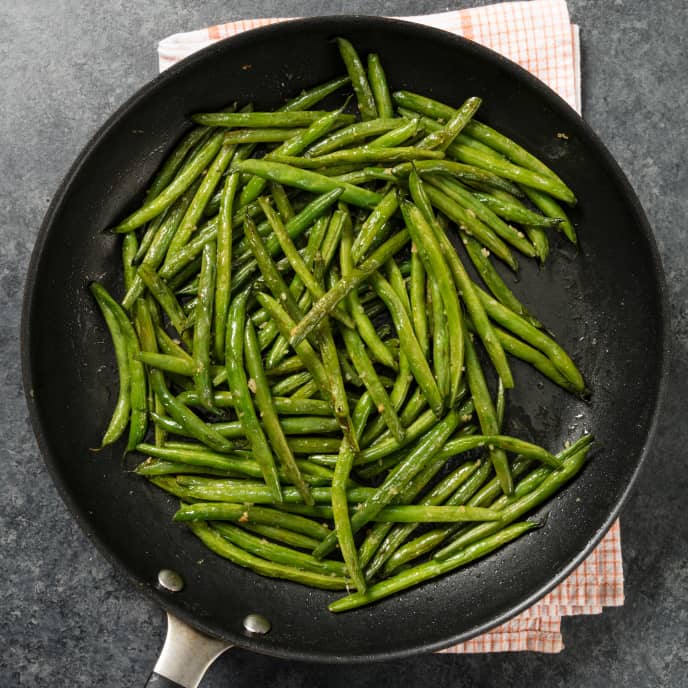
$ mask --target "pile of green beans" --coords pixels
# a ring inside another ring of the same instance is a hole
[[[558,175],[516,143],[475,118],[482,101],[472,96],[456,107],[407,91],[390,93],[379,56],[368,55],[367,67],[347,39],[337,40],[347,75],[306,91],[273,112],[256,112],[251,105],[192,116],[194,125],[171,152],[152,181],[141,206],[113,228],[122,237],[123,293],[118,301],[98,282],[89,285],[112,337],[119,374],[119,395],[101,444],[116,443],[128,430],[125,448],[141,457],[135,472],[182,501],[174,517],[219,556],[264,575],[351,593],[329,605],[332,612],[356,608],[470,563],[531,530],[538,523],[521,520],[578,473],[593,440],[585,435],[558,454],[503,432],[506,397],[514,383],[509,356],[525,361],[568,393],[584,394],[586,384],[572,359],[506,284],[494,262],[516,271],[518,259],[546,261],[552,232],[559,231],[575,245],[578,238],[561,205],[575,203],[575,196]],[[336,92],[344,95],[339,110],[312,109]]]

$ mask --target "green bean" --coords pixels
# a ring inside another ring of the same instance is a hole
[[[322,264],[323,272],[327,270],[332,262],[341,239],[342,232],[346,221],[346,214],[338,207],[332,214],[324,237],[322,243],[320,253],[322,260]]]
[[[303,400],[307,400],[319,393],[320,391],[316,382],[312,379],[311,379],[294,392],[291,396],[292,399]],[[331,406],[328,402],[328,407],[331,412]]]
[[[305,191],[322,194],[337,189],[342,189],[341,199],[345,201],[364,208],[372,208],[381,200],[381,196],[369,190],[346,183],[340,183],[321,174],[272,161],[253,159],[249,159],[232,166],[231,170],[251,174],[292,187],[299,188]]]
[[[283,501],[274,458],[263,430],[257,418],[244,368],[244,332],[246,325],[246,308],[249,292],[245,290],[235,298],[230,307],[227,323],[225,362],[227,367],[227,376],[230,388],[236,400],[235,409],[251,444],[254,455],[260,466],[271,493],[277,502]]]
[[[522,232],[507,224],[489,208],[481,203],[466,189],[456,180],[429,175],[428,181],[435,186],[447,196],[455,201],[465,208],[469,217],[474,216],[481,222],[491,229],[495,234],[528,257],[538,256],[537,249],[524,237]]]
[[[418,118],[414,118],[408,119],[396,120],[402,122],[397,127],[387,132],[372,140],[369,145],[378,148],[399,146],[409,139],[414,137],[421,129]],[[393,181],[393,176],[389,171],[385,169],[384,174],[385,181]]]
[[[308,550],[312,550],[318,544],[318,540],[302,534],[294,532],[282,527],[262,524],[250,523],[242,523],[241,527],[245,530],[259,535],[263,538],[269,538],[275,541],[284,543],[292,547]]]
[[[216,156],[222,146],[223,136],[221,132],[213,134],[180,173],[171,181],[159,195],[145,202],[141,208],[130,215],[112,229],[117,233],[126,233],[134,230],[161,213],[186,191],[207,166]]]
[[[479,521],[493,522],[500,520],[501,516],[496,510],[477,507],[457,506],[405,505],[403,506],[389,506],[382,510],[375,518],[380,521],[385,522],[414,524],[421,523],[439,523],[444,522],[449,523]]]
[[[368,54],[367,66],[368,68],[367,73],[368,79],[373,95],[376,110],[380,117],[394,117],[394,109],[387,83],[385,73],[378,55],[374,53]]]
[[[134,260],[138,247],[138,240],[135,233],[127,233],[123,238],[121,252],[122,250],[122,262],[124,286],[125,290],[129,289],[135,277],[136,269],[134,264]]]
[[[279,364],[270,368],[266,368],[266,375],[271,378],[284,376],[303,371],[304,367],[298,356],[295,355],[285,359]]]
[[[305,110],[313,106],[349,82],[349,76],[342,76],[320,84],[308,90],[304,90],[300,95],[290,100],[278,109],[278,111],[289,112],[299,110]]]
[[[313,379],[309,371],[301,371],[279,381],[272,386],[272,390],[273,394],[282,396],[289,395],[304,384]]]
[[[542,212],[549,218],[554,218],[560,220],[556,227],[577,247],[578,243],[576,231],[563,209],[556,201],[547,194],[524,185],[521,188],[531,202]]]
[[[195,310],[193,345],[193,355],[197,370],[194,376],[194,381],[202,406],[209,411],[213,411],[212,402],[213,393],[210,366],[211,330],[211,325],[215,293],[216,263],[216,247],[214,242],[210,242],[203,248],[198,297],[198,304]]]
[[[268,561],[248,553],[228,541],[219,533],[201,521],[195,521],[188,524],[196,536],[210,549],[221,556],[244,568],[248,568],[264,576],[289,580],[314,587],[333,590],[346,588],[347,580],[342,577],[299,569],[294,567]]]
[[[328,113],[324,111],[311,111],[291,110],[289,111],[257,112],[232,112],[198,113],[191,116],[192,121],[207,126],[234,128],[243,127],[250,128],[301,127],[310,125]],[[350,123],[355,119],[350,115],[342,114],[338,116],[339,123]]]
[[[425,294],[426,294],[426,272],[421,259],[418,253],[418,249],[414,242],[412,246],[411,257],[411,277],[409,291],[412,318],[417,339],[425,356],[429,354],[429,342],[428,323]]]
[[[377,249],[356,268],[354,268],[349,276],[342,279],[321,298],[315,303],[311,309],[290,333],[290,343],[295,346],[302,342],[336,306],[353,289],[376,272],[387,260],[393,256],[407,243],[409,235],[407,230],[402,230]]]
[[[440,159],[444,157],[444,152],[420,148],[398,146],[394,147],[382,147],[367,145],[355,148],[343,149],[322,155],[307,157],[297,157],[272,154],[271,160],[303,170],[315,170],[337,165],[356,164],[373,164],[396,163],[419,160]]]
[[[521,498],[514,501],[502,510],[499,525],[501,527],[509,524],[546,500],[556,492],[567,482],[578,473],[583,466],[590,446],[585,446],[565,460],[560,468],[550,473],[539,486]],[[464,532],[442,549],[435,553],[434,558],[440,560],[447,560],[461,550],[473,544],[478,540],[491,535],[498,529],[492,524],[481,524]]]
[[[422,389],[435,416],[439,418],[444,407],[443,401],[434,378],[413,330],[413,326],[404,306],[390,285],[378,272],[370,277],[371,284],[385,303],[392,317],[396,329],[399,334],[401,349],[406,357],[411,371],[418,384]]]
[[[501,277],[489,259],[489,251],[483,247],[474,239],[468,235],[463,235],[462,240],[468,254],[476,270],[497,300],[508,308],[524,318],[535,327],[541,330],[542,326],[538,320],[534,318],[512,292]]]
[[[320,350],[323,364],[327,377],[329,392],[332,402],[333,411],[346,438],[355,452],[359,449],[357,439],[354,432],[351,420],[348,402],[342,371],[342,366],[329,324],[326,320],[321,325],[318,332],[318,337],[320,341]]]
[[[340,37],[336,39],[340,55],[343,61],[350,78],[361,116],[363,120],[369,120],[374,119],[378,116],[374,96],[362,63],[353,45],[346,39]]]
[[[472,194],[479,202],[486,206],[499,216],[509,221],[545,228],[556,228],[562,222],[562,218],[544,216],[532,211],[522,204],[514,203],[490,194],[473,191]]]
[[[395,260],[390,259],[385,262],[385,277],[401,302],[409,318],[411,318],[411,309],[410,302],[407,290],[406,281],[402,274],[399,266]]]
[[[442,128],[429,134],[417,144],[419,147],[432,149],[437,148],[443,151],[447,148],[461,131],[469,122],[482,103],[481,99],[476,97],[472,97],[467,99],[461,107],[454,111]]]
[[[332,514],[336,531],[336,537],[349,574],[354,584],[359,591],[365,591],[366,585],[359,563],[349,516],[346,488],[354,458],[354,451],[345,437],[342,443],[339,453],[331,488],[332,508]]]
[[[166,313],[170,319],[172,325],[180,335],[183,335],[187,327],[187,319],[175,296],[169,287],[156,271],[144,263],[139,267],[138,274],[150,292]]]
[[[504,384],[501,378],[498,378],[498,386],[495,403],[495,408],[497,419],[497,425],[500,432],[502,431],[506,406],[506,392]]]
[[[497,533],[475,543],[453,557],[441,562],[433,560],[405,570],[393,577],[370,586],[365,593],[356,592],[329,604],[328,609],[333,612],[347,611],[376,601],[395,593],[444,574],[461,567],[488,554],[539,525],[532,522],[523,522],[510,525]]]
[[[256,504],[275,504],[270,492],[265,483],[242,480],[225,480],[207,479],[199,477],[180,476],[177,481],[180,486],[184,488],[186,497],[207,501],[234,502]],[[347,498],[351,504],[356,504],[364,501],[376,493],[376,488],[360,487],[347,488]],[[285,504],[303,504],[303,498],[295,487],[286,485],[282,487],[283,500]],[[311,487],[311,493],[316,504],[331,504],[331,489],[327,487]]]
[[[331,410],[329,404],[325,401],[310,399],[295,400],[291,398],[279,397],[274,396],[272,400],[279,415],[331,416]],[[230,392],[221,392],[215,391],[213,399],[213,405],[219,408],[234,407],[234,400]],[[188,391],[180,394],[178,398],[183,403],[190,405],[199,405],[200,402],[195,391]]]
[[[428,281],[428,296],[430,301],[429,308],[432,318],[432,353],[433,369],[438,388],[443,399],[451,406],[451,399],[450,350],[448,329],[442,297],[442,292],[435,276],[431,271]]]
[[[135,468],[134,472],[138,475],[145,477],[165,476],[183,474],[195,474],[212,475],[222,477],[243,477],[243,474],[229,470],[209,468],[205,466],[196,466],[179,462],[168,461],[149,457]]]
[[[381,231],[383,227],[391,218],[398,208],[398,198],[396,189],[392,189],[385,195],[377,206],[373,210],[364,222],[355,239],[352,248],[352,258],[354,265],[357,265],[364,257]]]
[[[275,204],[279,217],[284,224],[295,216],[295,212],[291,202],[285,189],[282,185],[272,181],[269,186],[270,195]]]
[[[399,491],[422,470],[431,463],[436,453],[455,429],[458,423],[458,414],[454,411],[450,411],[439,423],[421,438],[403,461],[392,470],[383,483],[374,493],[354,514],[351,518],[351,526],[354,533],[361,529],[365,524],[369,522],[398,495]],[[336,543],[336,534],[329,534],[312,553],[318,558],[324,556],[333,549]]]
[[[198,373],[198,364],[194,360],[187,357],[183,358],[173,355],[150,352],[139,352],[135,359],[146,365],[162,370],[180,375],[192,377]]]
[[[103,287],[96,282],[92,282],[89,287],[100,309],[111,336],[117,364],[119,381],[119,390],[117,400],[110,421],[101,441],[101,448],[118,440],[124,432],[130,419],[131,409],[131,372],[129,362],[129,353],[126,339],[111,304],[111,299]]]
[[[466,341],[466,371],[468,384],[474,403],[481,429],[485,435],[496,435],[499,431],[499,425],[496,412],[488,391],[487,384],[474,347],[469,335]],[[499,448],[490,448],[489,457],[505,494],[511,494],[513,490],[513,481],[505,452]]]
[[[142,235],[140,243],[132,261],[132,265],[138,266],[148,251],[153,241],[159,230],[160,226],[167,216],[169,207],[145,225],[145,230]],[[130,287],[126,284],[125,289]],[[132,232],[127,233],[132,235]]]
[[[457,294],[454,288],[452,276],[432,227],[417,206],[405,202],[402,206],[402,212],[415,244],[419,251],[426,270],[437,283],[446,315],[446,325],[448,333],[450,354],[449,358],[450,384],[448,402],[451,407],[459,388],[463,365],[464,353],[461,310]],[[423,192],[417,173],[413,172],[409,178],[410,188],[416,197]]]
[[[366,390],[359,398],[354,408],[352,415],[352,426],[360,447],[360,440],[366,425],[369,417],[372,412],[374,407],[374,403],[369,392]]]
[[[585,389],[585,383],[580,373],[571,359],[561,346],[545,333],[538,329],[491,297],[476,285],[476,291],[489,316],[506,329],[520,337],[532,346],[541,351],[549,358],[557,369],[571,384],[578,393],[583,393]]]
[[[214,329],[214,353],[217,360],[221,360],[224,354],[225,348],[226,325],[230,302],[232,271],[232,216],[235,197],[239,187],[240,175],[232,173],[227,175],[223,186],[217,226],[217,239],[215,301],[213,329]]]
[[[387,182],[394,182],[395,180],[389,168],[377,167],[366,167],[361,169],[356,169],[345,173],[333,175],[331,178],[339,182],[347,182],[355,185],[359,185],[380,180]]]
[[[262,143],[280,143],[286,141],[304,131],[304,129],[296,128],[269,128],[251,129],[253,128],[231,130],[226,133],[223,141],[227,144]]]
[[[304,154],[308,157],[324,155],[362,141],[373,136],[384,134],[397,128],[401,122],[398,118],[386,117],[382,117],[360,122],[356,122],[346,127],[341,128],[314,144]]]
[[[194,451],[165,447],[157,447],[146,444],[140,444],[135,448],[140,452],[162,460],[169,461],[179,464],[228,472],[242,477],[262,478],[260,466],[254,461],[246,459],[239,455],[223,454],[200,450]]]
[[[255,388],[254,392],[255,400],[263,422],[263,426],[276,455],[293,484],[297,487],[302,495],[306,504],[313,503],[308,487],[305,483],[288,444],[276,410],[273,404],[268,381],[263,368],[260,351],[253,325],[249,319],[246,323],[245,344],[245,357],[248,371]]]

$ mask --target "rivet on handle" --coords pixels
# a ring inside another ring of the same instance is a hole
[[[184,581],[178,573],[170,569],[161,569],[158,574],[158,586],[161,588],[170,592],[180,592],[184,587]]]
[[[243,621],[243,625],[246,632],[251,635],[263,635],[268,633],[271,629],[271,625],[268,619],[261,615],[256,613],[253,613],[246,616]]]

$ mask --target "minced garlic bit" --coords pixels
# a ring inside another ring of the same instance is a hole
[[[483,247],[481,250],[481,252],[485,257],[489,257],[490,253],[490,252],[487,248]]]
[[[377,406],[378,413],[382,414],[385,410],[385,406],[382,404],[381,404]]]
[[[255,394],[257,390],[257,384],[255,380],[256,379],[250,378],[247,383],[247,385],[250,390],[253,394]]]
[[[557,138],[562,139],[568,140],[569,138],[567,134],[563,132],[559,132],[556,134]]]
[[[244,523],[248,522],[249,520],[249,516],[248,511],[244,511],[239,519],[239,522]]]

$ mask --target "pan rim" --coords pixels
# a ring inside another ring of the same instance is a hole
[[[105,558],[117,570],[125,573],[128,579],[165,610],[175,614],[191,625],[211,635],[225,638],[241,648],[287,659],[320,662],[365,662],[399,659],[444,648],[477,636],[511,619],[557,586],[588,556],[617,518],[635,484],[653,441],[668,383],[671,333],[667,288],[656,240],[639,200],[621,168],[595,132],[564,100],[537,78],[512,61],[477,43],[441,30],[398,19],[364,15],[335,15],[295,19],[279,24],[258,28],[218,42],[186,58],[142,86],[117,109],[92,136],[77,157],[55,192],[38,233],[27,272],[23,297],[20,334],[23,387],[32,427],[41,455],[53,482],[71,515]],[[390,27],[427,36],[448,46],[487,59],[537,91],[544,102],[558,114],[575,121],[613,176],[637,222],[638,228],[648,246],[657,287],[655,298],[658,305],[657,323],[660,342],[658,368],[659,376],[652,414],[636,466],[617,503],[582,551],[561,567],[556,575],[521,602],[489,621],[438,641],[421,642],[410,647],[371,654],[345,654],[333,656],[329,653],[307,652],[263,646],[257,641],[204,624],[169,597],[135,575],[123,561],[113,554],[96,533],[62,476],[44,435],[38,406],[32,395],[32,380],[30,324],[39,265],[44,257],[46,243],[52,226],[68,196],[69,189],[90,155],[129,112],[163,85],[174,80],[179,73],[217,53],[286,32],[326,27],[341,32],[344,25],[352,28],[376,23],[382,31]]]

